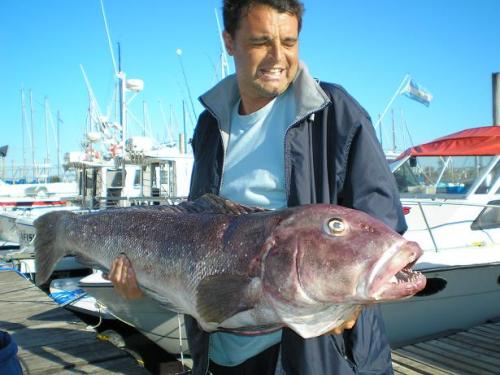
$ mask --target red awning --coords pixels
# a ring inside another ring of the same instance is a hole
[[[401,159],[407,156],[465,156],[478,155],[485,156],[500,155],[500,126],[488,126],[468,129],[442,137],[428,143],[416,146],[408,149],[398,156],[397,160]]]

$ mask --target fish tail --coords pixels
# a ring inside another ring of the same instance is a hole
[[[34,223],[36,234],[34,242],[35,254],[36,280],[36,285],[41,285],[47,282],[55,267],[60,259],[69,253],[66,247],[61,245],[61,239],[58,234],[64,234],[64,230],[61,230],[64,225],[64,221],[68,218],[76,214],[68,211],[54,211],[43,215],[36,219]]]

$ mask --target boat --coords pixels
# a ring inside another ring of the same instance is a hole
[[[123,157],[117,160],[117,164],[129,169],[139,171],[135,180],[139,185],[140,194],[135,196],[126,195],[126,199],[119,202],[134,205],[175,204],[187,199],[189,189],[193,159],[192,155],[184,153],[181,148],[169,147],[145,147],[149,142],[139,137],[127,140],[126,152]],[[79,280],[79,286],[102,305],[106,307],[108,313],[115,318],[132,326],[169,353],[176,354],[185,354],[188,350],[183,315],[167,310],[156,301],[146,296],[138,301],[125,300],[116,293],[112,284],[102,277],[102,273],[98,271]],[[121,193],[117,193],[115,198],[124,197]],[[72,310],[74,304],[70,303],[67,307]]]
[[[15,223],[18,217],[30,215],[35,212],[49,208],[59,208],[67,206],[77,193],[77,186],[75,182],[60,182],[28,183],[9,184],[0,179],[0,241],[4,241],[17,242],[17,236]]]
[[[0,179],[0,198],[23,198],[28,197],[41,199],[39,198],[56,197],[71,197],[77,193],[77,187],[75,182],[51,182],[10,184]]]
[[[404,236],[408,240],[415,241],[423,248],[424,254],[414,266],[429,279],[426,288],[416,296],[408,300],[383,304],[382,308],[391,345],[397,346],[417,341],[422,338],[457,330],[462,330],[500,316],[500,126],[485,126],[463,130],[408,149],[399,156],[391,165],[399,190],[408,228]]]
[[[135,328],[156,344],[166,351],[172,354],[184,354],[188,353],[188,345],[184,325],[183,315],[166,309],[150,297],[146,296],[138,300],[125,300],[115,292],[114,288],[111,282],[103,278],[101,272],[96,272],[84,278],[80,279],[78,286],[94,298],[101,304],[106,307],[106,311],[115,318]],[[72,303],[67,307],[72,309]]]
[[[153,140],[143,137],[132,137],[125,142],[125,152],[111,160],[91,159],[75,154],[66,156],[65,166],[76,170],[79,192],[77,199],[84,208],[80,212],[106,209],[117,206],[122,207],[134,205],[174,204],[186,200],[189,190],[193,156],[184,152],[182,148],[173,146],[155,145]],[[115,291],[113,285],[102,277],[102,271],[95,270],[90,275],[77,279],[73,278],[53,280],[50,287],[51,292],[67,309],[107,319],[116,319],[131,325],[168,352],[176,354],[187,352],[187,344],[182,315],[167,310],[152,299],[146,297],[137,302],[122,299]],[[34,234],[33,220],[27,220],[23,223],[18,222],[18,230],[29,240]],[[87,294],[78,294],[81,289]]]
[[[71,310],[75,311],[103,319],[116,319],[105,306],[96,301],[96,299],[84,291],[79,285],[80,277],[70,277],[66,278],[58,278],[51,281],[49,288],[49,296],[57,302],[61,306],[71,306]]]

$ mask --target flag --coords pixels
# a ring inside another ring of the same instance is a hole
[[[425,89],[419,85],[411,78],[402,90],[401,90],[400,94],[403,94],[409,98],[417,101],[427,106],[428,106],[433,98],[432,94],[431,94]]]
[[[8,146],[9,145],[5,145],[5,146],[0,147],[0,157],[5,157],[7,156]]]

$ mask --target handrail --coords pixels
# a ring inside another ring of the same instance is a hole
[[[488,208],[493,208],[500,209],[500,204],[485,204],[469,202],[450,202],[446,201],[438,202],[432,202],[410,201],[403,199],[402,198],[401,202],[403,206],[416,205],[419,207],[423,219],[427,230],[431,238],[435,251],[438,252],[438,247],[431,227],[428,221],[423,208],[424,205],[431,206],[453,205],[456,206],[466,206]]]
[[[489,208],[500,208],[500,204],[487,204],[468,202],[460,202],[438,201],[433,201],[425,202],[409,200],[405,199],[401,199],[401,203],[404,205],[411,205],[409,204],[418,205],[424,205],[439,206],[444,205],[467,206],[478,207]],[[500,201],[500,197],[498,200]]]
[[[417,202],[421,212],[423,218],[427,229],[430,235],[432,242],[434,246],[435,251],[438,252],[438,248],[433,234],[423,209],[421,202]]]

